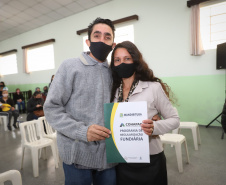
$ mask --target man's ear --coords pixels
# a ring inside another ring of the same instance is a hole
[[[116,43],[114,43],[112,44],[112,48],[113,50],[116,45]]]
[[[90,40],[88,39],[86,39],[86,43],[89,48],[90,46]]]

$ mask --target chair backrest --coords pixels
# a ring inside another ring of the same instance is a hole
[[[38,118],[41,130],[42,136],[51,135],[55,133],[55,132],[51,126],[50,126],[45,117],[45,116],[41,117]]]
[[[0,174],[0,185],[4,185],[4,182],[9,181],[13,182],[12,183],[12,185],[22,185],[22,180],[20,172],[17,170],[10,170],[8,171],[7,171],[3,173]]]
[[[40,131],[39,126],[39,122],[38,120],[34,120],[32,121],[24,122],[19,124],[19,125],[21,132],[21,136],[22,144],[32,143],[37,141],[38,140],[44,138],[41,136],[43,135],[39,133]]]

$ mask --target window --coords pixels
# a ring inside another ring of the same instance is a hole
[[[4,52],[8,54],[3,54],[1,55],[0,53],[0,75],[5,75],[14,74],[18,73],[17,64],[17,60],[16,53],[14,52]]]
[[[114,41],[116,44],[127,40],[133,42],[134,44],[134,29],[133,25],[129,25],[127,26],[116,28],[115,33],[115,37]],[[89,51],[89,49],[85,41],[86,41],[87,38],[88,40],[88,36],[84,36],[83,39],[83,50],[85,51]],[[112,61],[111,60],[111,53],[112,53],[111,51],[107,58],[108,62]]]
[[[202,40],[204,49],[216,49],[216,48],[218,44],[226,42],[226,1],[222,2],[218,1],[217,5],[216,3],[211,5],[207,3],[203,3],[203,5],[201,5],[200,12],[200,25]]]
[[[25,69],[27,73],[31,72],[38,71],[53,69],[55,68],[54,57],[54,51],[53,42],[56,40],[52,39],[51,40],[45,41],[38,43],[21,47],[24,49]]]

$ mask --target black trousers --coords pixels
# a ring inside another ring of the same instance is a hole
[[[15,111],[10,110],[5,112],[0,112],[0,115],[3,115],[8,117],[8,126],[12,126],[10,125],[11,121],[11,118],[14,117],[14,124],[16,124],[17,120],[18,116],[19,118],[19,114],[18,110],[13,110]]]
[[[167,185],[168,183],[167,179],[166,158],[164,152],[154,155],[150,155],[150,163],[120,163],[116,168],[117,185],[123,185],[127,184],[132,185]]]

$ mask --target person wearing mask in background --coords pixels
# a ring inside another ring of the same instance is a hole
[[[25,104],[24,100],[25,100],[23,95],[19,88],[17,88],[15,93],[13,95],[14,103],[18,105],[19,113],[25,113]]]
[[[169,98],[169,93],[170,89],[168,85],[162,82],[159,78],[155,77],[152,70],[148,68],[147,64],[143,59],[142,55],[136,46],[131,41],[126,41],[116,45],[112,53],[111,62],[110,66],[112,70],[113,84],[111,95],[111,102],[127,102],[146,101],[148,108],[148,119],[143,121],[141,127],[145,134],[149,135],[150,157],[150,163],[121,163],[116,167],[117,185],[123,185],[127,184],[132,185],[144,185],[148,184],[159,185],[167,185],[167,177],[166,160],[161,141],[158,135],[161,135],[169,132],[179,127],[179,117],[177,112],[172,105]],[[153,116],[158,114],[160,114],[165,119],[155,121],[151,120]]]
[[[2,98],[2,93],[4,86],[5,88],[5,84],[2,80],[2,82],[0,82],[0,98]]]
[[[36,91],[41,92],[40,87],[36,87],[35,90]]]
[[[44,86],[43,89],[42,97],[44,101],[45,102],[48,92],[48,87],[46,86]]]
[[[8,95],[8,88],[6,87],[4,87],[2,93],[3,97],[0,100],[0,115],[3,115],[8,117],[8,126],[7,124],[8,130],[12,131],[10,130],[12,130],[11,123],[11,119],[13,115],[14,118],[13,127],[17,129],[19,127],[16,125],[17,121],[18,116],[19,118],[19,114],[18,110],[15,109],[14,102]]]
[[[27,105],[27,110],[28,114],[27,117],[27,121],[32,121],[30,120],[38,119],[40,117],[44,116],[43,107],[44,102],[42,97],[42,93],[39,91],[35,91],[31,99],[28,100]]]
[[[97,18],[88,26],[88,38],[85,43],[90,47],[90,52],[83,52],[80,57],[69,59],[63,62],[59,68],[51,84],[44,106],[45,117],[49,123],[57,132],[57,138],[59,153],[63,163],[65,178],[65,185],[92,185],[116,185],[115,164],[108,164],[106,159],[105,140],[111,133],[104,125],[103,105],[110,102],[111,78],[111,73],[106,58],[115,45],[114,40],[114,33],[115,29],[113,23],[108,19]]]
[[[49,82],[49,87],[50,87],[55,75],[52,75],[51,80],[50,84]]]

